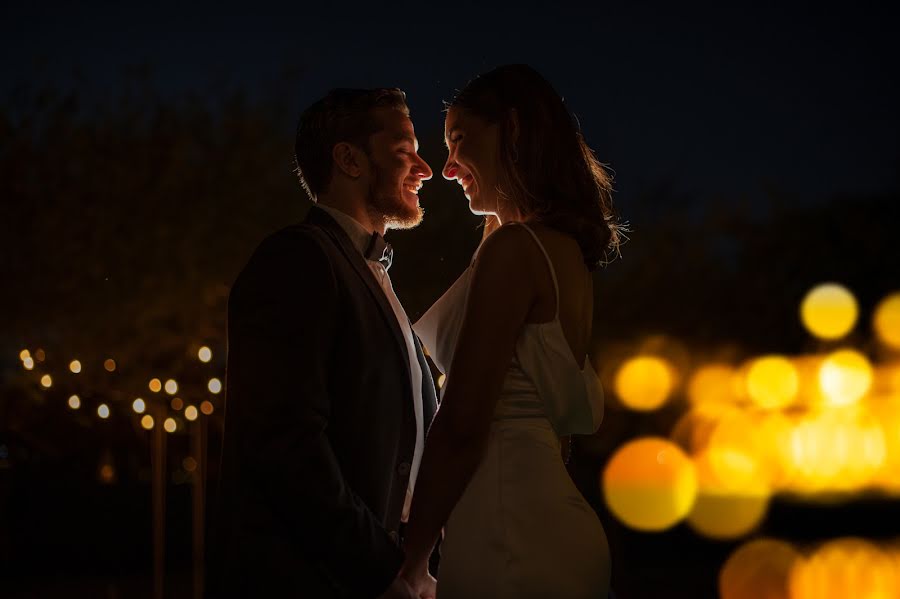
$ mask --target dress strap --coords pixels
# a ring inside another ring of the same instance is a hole
[[[539,247],[545,258],[552,277],[555,291],[556,301],[555,319],[559,317],[559,292],[558,283],[553,264],[546,250],[536,234],[528,225],[522,222],[514,221],[514,223],[520,225],[526,229]]]

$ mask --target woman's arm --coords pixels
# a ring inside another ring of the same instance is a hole
[[[536,298],[536,288],[530,266],[530,252],[535,249],[528,233],[517,227],[502,227],[485,240],[475,264],[464,317],[443,400],[429,432],[416,485],[405,541],[406,558],[400,574],[413,585],[427,575],[427,561],[442,528],[483,457],[495,408],[517,339]]]

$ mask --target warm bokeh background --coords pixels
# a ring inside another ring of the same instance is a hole
[[[271,231],[302,218],[309,205],[291,170],[293,124],[302,106],[349,72],[351,82],[368,81],[367,64],[406,81],[424,157],[437,171],[444,160],[439,102],[474,73],[510,60],[530,61],[570,95],[592,146],[616,170],[618,207],[632,230],[619,258],[596,274],[593,360],[607,392],[607,417],[596,435],[577,439],[570,471],[607,528],[613,559],[613,585],[618,597],[896,597],[900,591],[900,518],[900,269],[897,117],[886,110],[898,97],[882,50],[890,45],[875,20],[827,18],[812,30],[785,16],[758,38],[759,15],[709,28],[692,19],[668,20],[634,12],[613,23],[595,12],[576,30],[605,32],[605,58],[616,75],[609,95],[583,83],[596,59],[575,45],[541,49],[508,46],[510,22],[493,39],[483,22],[484,49],[461,52],[450,40],[420,49],[409,64],[387,61],[402,45],[397,40],[367,39],[375,59],[355,65],[353,48],[334,58],[283,56],[258,79],[246,74],[263,64],[248,41],[243,64],[204,54],[200,29],[155,38],[112,10],[93,15],[133,36],[143,54],[123,52],[126,68],[110,68],[91,41],[86,20],[76,38],[55,36],[71,14],[21,13],[19,35],[5,40],[10,75],[0,100],[0,567],[6,596],[152,597],[155,559],[164,556],[166,597],[190,597],[195,591],[195,541],[204,495],[215,480],[224,383],[225,309],[230,283],[260,240]],[[396,252],[391,279],[413,320],[465,269],[481,233],[456,186],[437,177],[421,191],[426,220],[417,230],[388,234]],[[718,53],[673,33],[673,24],[719,42]],[[207,64],[226,79],[184,78]],[[730,34],[751,46],[740,52],[722,41]],[[821,63],[839,53],[838,74]],[[172,68],[172,55],[194,67]],[[678,60],[678,77],[664,66]],[[82,61],[71,70],[67,52]],[[323,48],[322,33],[307,32]]]

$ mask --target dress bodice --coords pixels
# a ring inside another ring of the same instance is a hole
[[[604,395],[598,377],[589,359],[580,364],[573,356],[559,320],[559,288],[553,264],[539,239],[526,224],[518,223],[529,232],[547,260],[556,292],[556,314],[553,320],[542,323],[528,323],[523,326],[516,343],[514,354],[507,371],[494,416],[495,420],[542,417],[547,419],[559,436],[574,434],[591,434],[597,430],[603,417]],[[464,315],[473,269],[471,265],[413,327],[428,350],[437,367],[450,379],[452,375],[450,368]]]

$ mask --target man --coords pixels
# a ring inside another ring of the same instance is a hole
[[[382,238],[386,229],[415,227],[422,219],[417,192],[433,172],[417,153],[417,143],[403,92],[397,89],[335,90],[303,112],[297,132],[296,161],[300,179],[314,203],[304,223],[276,232],[260,245],[234,284],[229,298],[227,384],[222,472],[209,579],[212,596],[285,597],[412,597],[412,590],[395,577],[402,560],[399,530],[415,480],[427,428],[436,409],[435,388],[420,346],[393,291],[387,271],[393,254]]]

